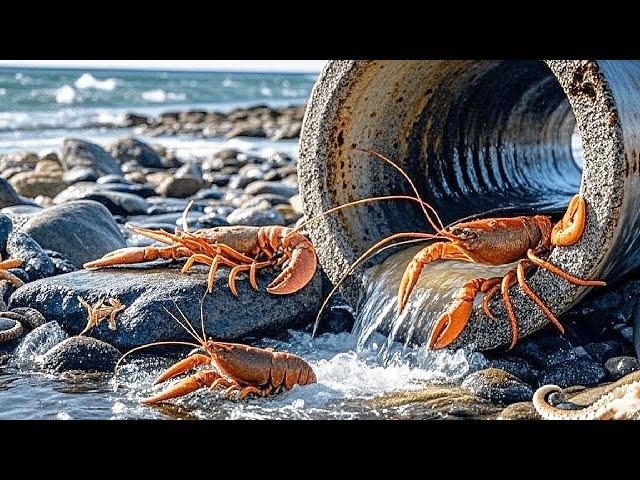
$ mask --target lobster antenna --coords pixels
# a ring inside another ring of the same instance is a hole
[[[312,337],[314,337],[320,322],[320,318],[330,299],[335,293],[347,277],[352,274],[358,266],[372,255],[387,243],[398,238],[416,238],[422,240],[431,240],[439,238],[443,238],[436,235],[422,233],[408,232],[404,232],[391,235],[379,241],[362,254],[349,268],[339,280],[325,299],[316,317]],[[390,245],[395,246],[396,244]]]
[[[179,319],[166,308],[164,306],[162,307],[169,316],[173,319],[195,339],[200,343],[204,342],[197,334],[194,328],[186,318],[183,314],[184,322]],[[174,305],[179,312],[182,313],[177,304],[173,301]]]
[[[330,209],[304,221],[302,224],[294,228],[287,236],[300,230],[310,223],[324,217],[324,216],[341,210],[348,207],[362,204],[371,203],[378,201],[395,200],[408,200],[428,205],[427,203],[412,196],[400,195],[394,195],[390,196],[370,197],[364,199],[352,201]]]
[[[429,205],[428,203],[426,204],[433,213],[440,227],[437,227],[427,212],[425,205],[426,202],[422,201],[419,193],[414,183],[406,172],[401,167],[391,160],[383,155],[371,149],[355,148],[357,150],[373,155],[389,164],[399,172],[407,181],[410,185],[416,196],[416,198],[420,203],[425,216],[432,227],[439,233],[444,229],[442,222],[434,208]]]
[[[195,200],[191,200],[185,209],[182,214],[181,221],[184,233],[189,233],[187,217],[190,210]]]
[[[202,346],[198,344],[194,344],[190,342],[174,341],[161,341],[159,342],[155,342],[144,345],[134,348],[123,355],[117,362],[114,368],[114,375],[115,387],[117,390],[118,382],[117,380],[118,370],[121,362],[127,357],[131,354],[137,351],[156,346],[165,345],[183,345],[190,346],[198,348]]]

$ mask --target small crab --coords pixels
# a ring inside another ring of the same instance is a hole
[[[112,331],[117,329],[116,319],[116,315],[126,309],[126,306],[122,305],[120,301],[114,298],[110,298],[108,301],[109,305],[104,305],[104,298],[102,298],[93,306],[89,304],[86,300],[79,296],[77,297],[78,301],[88,310],[88,321],[86,326],[79,335],[82,335],[101,322],[106,319],[109,323],[109,327]]]

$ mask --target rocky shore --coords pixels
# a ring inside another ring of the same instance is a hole
[[[239,137],[266,138],[274,140],[299,138],[306,105],[301,105],[276,108],[263,105],[234,109],[226,113],[215,111],[210,112],[197,110],[166,112],[155,118],[134,113],[127,114],[122,125],[108,125],[112,127],[136,127],[136,133],[151,136],[185,134],[206,138],[223,136],[227,138]]]
[[[0,280],[0,332],[20,325],[20,337],[0,343],[0,356],[25,370],[68,371],[111,371],[120,355],[133,347],[160,340],[189,340],[189,335],[163,312],[180,308],[193,325],[199,328],[200,302],[203,297],[207,270],[199,267],[188,274],[180,274],[181,262],[159,261],[149,265],[93,271],[82,270],[82,264],[121,247],[150,245],[154,242],[125,229],[125,223],[172,232],[178,225],[186,205],[194,200],[187,220],[191,229],[231,225],[295,225],[303,219],[302,203],[298,193],[296,159],[282,153],[260,156],[234,149],[221,150],[205,159],[179,158],[167,149],[124,136],[105,149],[82,139],[65,139],[60,155],[51,154],[41,157],[29,151],[0,155],[0,252],[3,258],[23,258],[23,266],[8,270],[25,284],[19,287],[6,280]],[[458,385],[430,387],[422,393],[391,395],[376,399],[372,408],[394,408],[414,404],[431,405],[444,416],[465,416],[465,404],[491,418],[536,418],[530,403],[535,388],[545,384],[592,387],[616,380],[640,367],[637,357],[640,346],[640,277],[636,274],[601,292],[596,292],[561,319],[567,331],[563,338],[550,328],[520,342],[512,351],[476,353],[470,369]],[[239,281],[240,299],[234,298],[227,285],[227,269],[217,272],[215,292],[204,299],[205,326],[208,334],[220,340],[249,341],[267,336],[274,337],[290,329],[308,329],[329,287],[320,267],[311,283],[296,294],[278,297],[265,293],[264,288],[277,273],[272,271],[259,275],[260,292],[252,290],[245,279]],[[166,113],[156,119],[130,114],[126,124],[147,135],[184,133],[203,136],[297,138],[304,107],[276,109],[260,106],[221,114],[209,112]],[[79,338],[88,318],[78,296],[93,304],[102,298],[117,298],[126,308],[118,317],[115,331],[104,321]],[[354,321],[351,310],[336,300],[322,327],[333,332],[350,330]]]

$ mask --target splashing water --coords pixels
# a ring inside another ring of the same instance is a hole
[[[426,266],[423,270],[405,308],[401,314],[397,314],[398,289],[405,269],[411,259],[424,246],[418,246],[405,249],[391,256],[380,264],[370,268],[365,272],[364,283],[367,287],[360,305],[354,331],[358,338],[358,346],[364,346],[376,330],[388,334],[386,345],[383,349],[384,355],[395,342],[401,341],[405,347],[415,342],[424,344],[428,338],[436,320],[448,309],[458,288],[467,280],[479,277],[487,278],[495,276],[502,276],[516,264],[489,266],[456,261],[435,262]],[[443,351],[427,351],[423,359],[423,368],[439,368],[438,363]],[[476,305],[482,301],[482,294],[476,298]]]

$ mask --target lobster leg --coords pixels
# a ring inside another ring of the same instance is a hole
[[[523,290],[538,306],[544,313],[554,326],[559,330],[560,334],[564,334],[564,328],[556,317],[538,296],[530,287],[526,281],[526,268],[532,263],[529,261],[523,260],[518,263],[517,270],[517,279],[520,286]]]
[[[100,268],[117,265],[141,263],[160,259],[171,260],[191,256],[192,252],[181,245],[178,244],[165,247],[130,247],[117,250],[109,253],[97,260],[86,263],[82,266],[87,269]]]
[[[434,261],[441,260],[457,260],[471,262],[473,261],[466,253],[454,244],[442,242],[437,242],[419,251],[413,258],[406,268],[399,288],[398,297],[398,314],[402,312],[407,303],[408,299],[416,284],[424,266]]]
[[[256,291],[259,290],[258,286],[256,282],[256,270],[261,268],[265,268],[274,264],[270,260],[265,262],[253,262],[249,265],[238,265],[233,267],[229,275],[228,282],[229,287],[234,296],[239,297],[239,294],[237,290],[237,275],[242,272],[246,271],[250,271],[249,279],[252,286]]]
[[[140,401],[140,403],[151,405],[185,395],[201,388],[207,387],[213,384],[220,376],[218,373],[212,370],[203,370],[191,376],[178,381],[166,390],[152,397]]]
[[[13,286],[18,287],[23,285],[23,282],[16,276],[6,270],[0,270],[0,280],[6,280],[10,282]]]
[[[487,289],[483,291],[484,294],[482,302],[482,307],[484,312],[490,319],[495,321],[497,319],[490,310],[489,306],[489,302],[500,290],[501,277],[493,277],[487,280],[483,287]]]
[[[527,258],[534,264],[539,267],[547,270],[559,276],[568,282],[576,285],[585,286],[606,286],[605,281],[582,279],[569,274],[558,267],[538,257],[532,249],[527,250]]]
[[[509,349],[512,349],[516,344],[519,337],[519,327],[510,297],[509,292],[509,288],[515,284],[517,280],[516,275],[516,269],[512,269],[503,277],[501,285],[501,292],[512,330],[512,340]]]

